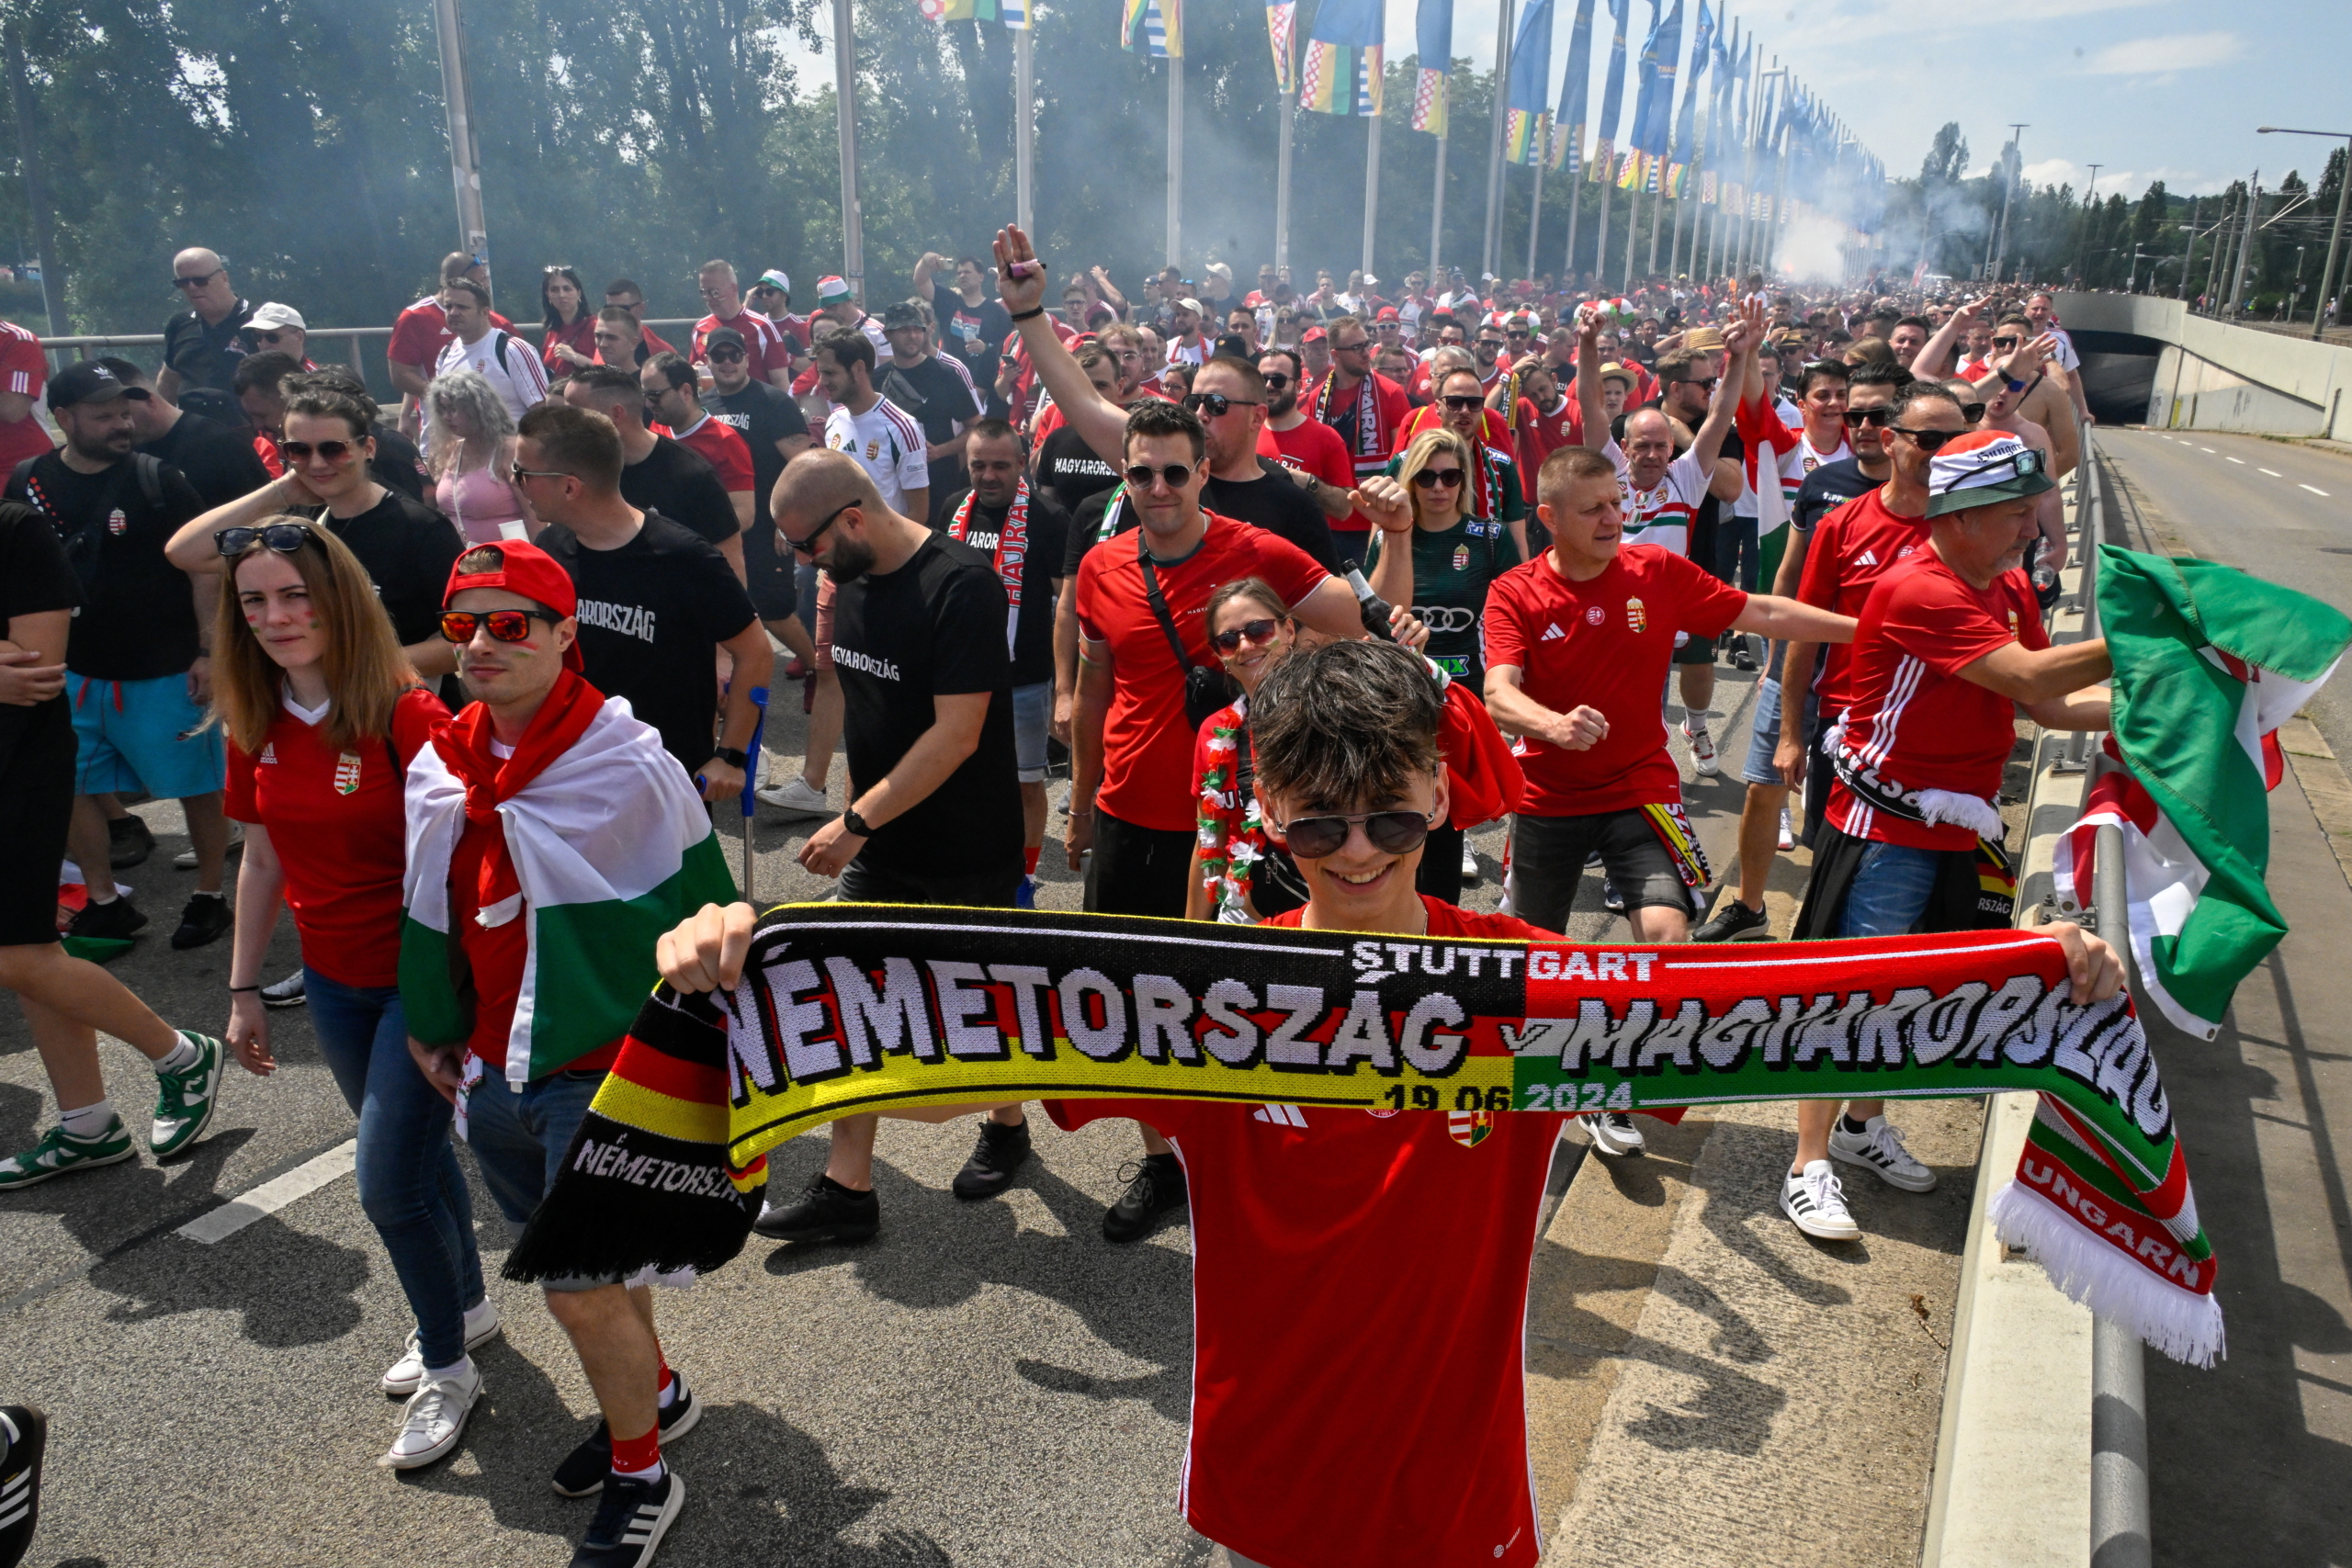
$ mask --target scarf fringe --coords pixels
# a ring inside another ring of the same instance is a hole
[[[2021,1248],[2061,1292],[2096,1314],[2117,1319],[2144,1342],[2177,1361],[2208,1370],[2227,1354],[2222,1313],[2214,1297],[2166,1284],[2141,1266],[2118,1258],[2111,1245],[2086,1233],[2081,1223],[2014,1179],[2000,1189],[1987,1208],[1996,1235],[2005,1245]]]

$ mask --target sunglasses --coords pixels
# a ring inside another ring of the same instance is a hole
[[[1860,428],[1866,425],[1874,428],[1884,428],[1892,425],[1895,412],[1890,407],[1877,407],[1867,409],[1849,409],[1842,412],[1841,419],[1848,428]]]
[[[1442,469],[1424,468],[1414,474],[1411,481],[1417,489],[1430,490],[1442,488],[1458,488],[1464,480],[1464,470],[1458,468]]]
[[[1369,338],[1343,344],[1333,343],[1330,346],[1332,353],[1352,353],[1367,350],[1370,346]]]
[[[1259,403],[1231,399],[1224,394],[1213,393],[1188,393],[1180,401],[1181,406],[1197,414],[1204,413],[1212,418],[1221,418],[1234,408],[1264,406]]]
[[[340,440],[330,440],[313,444],[295,441],[283,441],[278,444],[278,450],[283,457],[296,463],[307,462],[313,455],[332,464],[339,464],[356,451],[356,444]]]
[[[1192,466],[1184,464],[1170,464],[1159,469],[1148,465],[1135,464],[1125,468],[1124,478],[1131,490],[1148,491],[1156,479],[1163,480],[1170,491],[1182,490],[1195,471]]]
[[[1886,427],[1894,433],[1905,435],[1925,453],[1934,455],[1951,441],[1967,433],[1910,428],[1891,423]]]
[[[510,482],[519,484],[526,479],[534,477],[553,478],[569,478],[573,477],[562,471],[524,469],[516,463],[510,464],[507,470]]]
[[[232,558],[242,554],[258,541],[266,547],[283,554],[292,554],[313,538],[313,531],[305,525],[289,522],[254,526],[237,526],[217,530],[213,535],[220,556]]]
[[[1445,407],[1451,412],[1468,412],[1483,407],[1484,399],[1476,395],[1447,395],[1441,400]]]
[[[1706,394],[1712,395],[1719,383],[1720,378],[1711,378],[1703,379],[1686,378],[1677,384],[1697,388]]]
[[[853,502],[838,508],[823,519],[805,539],[794,540],[778,529],[778,536],[786,543],[793,553],[807,557],[813,561],[817,543],[844,511],[861,503]]]
[[[1969,402],[1961,405],[1963,417],[1972,423],[1981,421],[1984,415],[1987,406],[1985,402]]]
[[[712,364],[729,363],[739,363],[746,360],[746,354],[740,350],[720,349],[708,352],[707,358]]]
[[[486,627],[493,640],[508,643],[520,643],[529,639],[531,620],[537,617],[557,625],[559,618],[547,611],[506,608],[481,612],[445,610],[438,616],[438,632],[445,641],[461,646],[472,640],[478,628]]]
[[[178,289],[191,289],[203,287],[215,278],[224,276],[224,269],[217,269],[211,272],[197,276],[174,277],[170,286]]]
[[[2015,348],[2021,340],[2015,335],[2002,336],[1996,335],[1991,341],[1994,347],[2000,348]]]
[[[1401,854],[1421,846],[1432,823],[1432,816],[1405,809],[1361,814],[1320,816],[1294,818],[1288,824],[1275,824],[1276,831],[1283,836],[1290,853],[1296,859],[1320,859],[1339,852],[1347,842],[1351,826],[1362,823],[1370,844],[1384,853]]]
[[[1209,639],[1211,645],[1217,652],[1228,656],[1236,654],[1245,640],[1253,644],[1264,645],[1271,642],[1280,623],[1272,618],[1259,618],[1248,622],[1238,627],[1214,634]]]
[[[1528,331],[1513,330],[1507,334],[1509,339],[1524,341],[1532,335]]]
[[[1292,378],[1288,374],[1272,373],[1264,375],[1262,378],[1270,389],[1279,391],[1291,384]]]

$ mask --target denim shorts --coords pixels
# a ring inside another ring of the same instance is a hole
[[[1766,677],[1758,682],[1750,742],[1740,777],[1748,784],[1786,785],[1773,761],[1780,739],[1782,719],[1781,682],[1775,677]],[[1807,693],[1804,733],[1810,735],[1817,729],[1818,697]]]
[[[555,1180],[572,1141],[607,1073],[603,1069],[560,1071],[526,1084],[518,1093],[477,1057],[467,1057],[468,1086],[460,1100],[461,1134],[473,1154],[491,1193],[517,1239]],[[583,1291],[620,1282],[620,1277],[571,1276],[539,1281],[548,1291]]]

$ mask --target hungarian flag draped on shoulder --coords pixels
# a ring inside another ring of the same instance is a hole
[[[2101,547],[2096,585],[2101,625],[2113,656],[2113,726],[2107,752],[2121,764],[2094,783],[2084,818],[2060,841],[2055,871],[2061,899],[2090,903],[2097,826],[2112,823],[2123,831],[2132,934],[2142,985],[2175,1026],[2205,1039],[2214,1038],[2237,984],[2275,948],[2287,927],[2265,885],[2270,840],[2267,796],[2284,773],[2274,733],[2332,673],[2352,638],[2352,621],[2329,604],[2220,563]]]
[[[527,954],[505,1055],[507,1079],[519,1087],[624,1035],[646,1001],[655,940],[706,902],[731,902],[736,890],[707,808],[655,730],[632,716],[628,704],[568,673],[504,765],[470,763],[469,752],[487,756],[487,713],[478,703],[447,723],[412,761],[407,777],[407,847],[400,987],[409,1032],[431,1044],[462,1043],[472,1031],[471,1007],[459,993],[449,890],[450,861],[470,814],[500,824],[504,852],[486,858],[479,897],[483,925],[524,919]]]
[[[1029,911],[831,904],[778,908],[759,923],[739,987],[718,998],[658,992],[647,1005],[506,1270],[515,1280],[722,1265],[740,1252],[759,1205],[766,1150],[831,1118],[898,1108],[1064,1098],[1176,1099],[1437,1114],[1634,1111],[1782,1099],[1950,1097],[2036,1089],[2046,1110],[2000,1207],[2002,1237],[2046,1260],[2062,1286],[2177,1358],[2209,1364],[2222,1347],[2211,1249],[2199,1227],[2168,1104],[2128,994],[2079,1008],[2070,1000],[2063,949],[2048,935],[2015,931],[1710,949],[1368,935]]]

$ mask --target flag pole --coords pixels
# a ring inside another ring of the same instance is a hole
[[[1576,167],[1570,175],[1567,193],[1570,208],[1566,245],[1564,257],[1563,276],[1564,290],[1572,291],[1577,276],[1576,260],[1578,230],[1582,202],[1579,187],[1585,176],[1580,146],[1577,151]]]
[[[1432,222],[1427,268],[1433,285],[1441,282],[1437,276],[1441,263],[1448,147],[1448,136],[1441,135],[1437,139],[1432,210]]]
[[[1601,192],[1598,217],[1594,278],[1596,293],[1605,293],[1607,288],[1608,252],[1611,196],[1615,182],[1615,154],[1612,147],[1610,157],[1600,166]]]
[[[1537,266],[1537,252],[1545,174],[1544,144],[1548,138],[1548,128],[1543,127],[1540,120],[1533,146],[1535,156],[1532,165],[1534,180],[1531,214],[1526,276],[1532,279],[1535,276]]]
[[[1377,220],[1379,192],[1379,174],[1383,115],[1375,111],[1368,119],[1364,205],[1364,218],[1361,268],[1368,276],[1374,275],[1374,249]]]
[[[469,255],[488,267],[488,252],[476,136],[470,100],[470,89],[458,0],[435,0],[434,9],[444,89],[445,110],[456,199],[463,245]],[[44,294],[50,294],[49,267],[44,257]]]
[[[862,279],[863,270],[862,218],[858,194],[855,130],[855,66],[851,0],[833,0],[834,40],[836,62],[837,124],[842,175],[842,211],[844,277],[854,299],[863,299]]]
[[[1511,39],[1511,0],[1500,0],[1493,81],[1494,95],[1489,162],[1487,186],[1487,209],[1482,234],[1481,283],[1496,265],[1504,186],[1502,155],[1508,110],[1508,75]]]
[[[1183,134],[1183,62],[1181,55],[1168,56],[1169,73],[1166,239],[1165,265],[1181,266],[1182,248],[1182,204]]]
[[[1635,178],[1630,193],[1625,255],[1620,288],[1622,293],[1630,293],[1632,289],[1636,249],[1639,242],[1641,203],[1647,167],[1647,156],[1637,149],[1627,155],[1638,161],[1634,164]]]
[[[1287,280],[1289,263],[1289,228],[1293,171],[1293,156],[1296,107],[1295,74],[1294,71],[1292,87],[1281,91],[1282,106],[1277,169],[1277,186],[1274,244],[1274,263],[1279,277]]]
[[[1023,232],[1035,234],[1034,204],[1035,84],[1034,73],[1034,27],[1024,27],[1015,31],[1016,151],[1016,218]]]
[[[1645,270],[1650,275],[1656,275],[1659,243],[1665,208],[1670,194],[1667,188],[1667,177],[1672,167],[1673,145],[1669,140],[1667,152],[1661,155],[1657,165],[1657,188],[1652,198],[1652,220]]]

